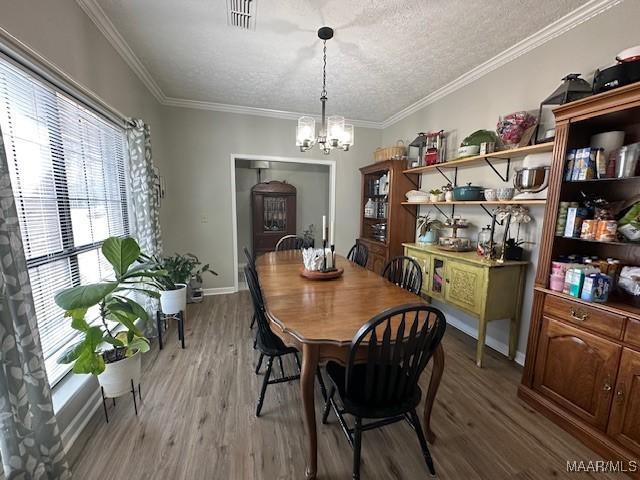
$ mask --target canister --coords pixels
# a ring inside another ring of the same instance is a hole
[[[616,240],[617,226],[617,222],[614,220],[599,220],[597,226],[595,240],[603,242],[613,242]]]
[[[595,240],[596,236],[597,229],[599,221],[592,219],[584,220],[582,224],[580,238],[587,240]]]

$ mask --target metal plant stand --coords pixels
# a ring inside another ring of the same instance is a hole
[[[109,419],[106,401],[108,397],[106,397],[104,393],[104,389],[102,386],[100,387],[101,391],[102,401],[106,422],[109,423]],[[134,382],[131,378],[131,391],[133,398],[134,408],[136,416],[138,415],[138,410],[136,398],[136,392]],[[140,402],[142,402],[141,391],[141,387],[139,382],[138,387],[138,395]],[[112,397],[113,407],[117,403],[115,397]]]
[[[158,310],[156,316],[157,323],[159,346],[160,350],[164,349],[163,348],[163,337],[162,339],[163,325],[166,330],[167,320],[169,319],[173,319],[177,320],[178,324],[178,337],[181,342],[182,349],[186,348],[185,347],[184,320],[184,313],[185,312],[181,311],[176,314],[165,314]]]

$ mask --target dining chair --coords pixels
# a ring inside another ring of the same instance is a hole
[[[257,278],[257,274],[255,264],[255,260],[254,256],[250,253],[247,247],[243,247],[244,254],[247,260],[247,265],[251,268]],[[255,311],[252,317],[250,325],[250,329],[253,329],[256,320],[256,316]]]
[[[255,373],[259,374],[264,357],[267,357],[267,367],[260,393],[256,410],[256,416],[260,416],[266,391],[268,385],[292,381],[300,378],[301,365],[297,350],[293,347],[287,347],[271,330],[267,317],[258,277],[247,264],[244,269],[245,276],[255,310],[257,327],[256,342],[257,349],[261,352]],[[285,375],[282,357],[290,354],[294,356],[298,369],[298,374],[289,376]],[[316,372],[323,398],[327,400],[327,392],[319,367]],[[274,358],[278,358],[281,376],[277,378],[271,379]]]
[[[367,262],[369,253],[368,248],[365,244],[356,242],[347,255],[347,259],[353,262],[362,267],[366,267]]]
[[[422,286],[422,271],[420,265],[412,258],[405,256],[398,256],[391,259],[385,266],[382,273],[382,276],[396,285],[419,296]]]
[[[352,339],[346,367],[330,360],[325,369],[331,382],[331,389],[325,404],[322,421],[326,425],[330,409],[334,411],[342,429],[353,449],[353,479],[360,479],[360,464],[362,432],[370,430],[403,420],[407,421],[416,432],[425,462],[431,475],[435,475],[435,469],[416,409],[421,399],[422,392],[418,384],[420,376],[442,339],[446,328],[446,321],[442,312],[431,306],[423,304],[409,304],[391,308],[375,316],[358,331]],[[347,425],[345,413],[355,418],[353,428]],[[342,408],[338,408],[335,396],[337,391]],[[362,351],[366,352],[366,363],[362,362]],[[374,420],[364,424],[363,419]]]
[[[275,247],[275,251],[294,250],[302,250],[304,243],[304,238],[294,235],[285,235],[278,241]]]

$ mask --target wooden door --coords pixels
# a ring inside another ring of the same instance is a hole
[[[622,348],[615,343],[544,316],[538,347],[534,377],[534,388],[570,412],[596,427],[604,431],[607,423],[612,396]]]
[[[255,185],[252,189],[252,230],[253,250],[255,255],[274,250],[277,243],[283,236],[296,234],[296,187],[285,182],[271,181]]]
[[[473,313],[480,315],[482,312],[482,303],[484,291],[485,273],[484,268],[464,263],[449,260],[446,267],[445,274],[446,289],[445,290],[445,299],[449,302]]]
[[[608,427],[608,434],[621,444],[636,454],[640,456],[640,352],[624,348],[622,354],[611,414]]]

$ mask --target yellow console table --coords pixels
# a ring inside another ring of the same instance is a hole
[[[450,252],[441,250],[434,246],[415,243],[405,243],[404,248],[405,254],[418,262],[423,272],[422,294],[455,307],[478,319],[478,339],[476,355],[476,363],[480,368],[482,364],[487,325],[491,320],[510,319],[509,339],[509,359],[514,360],[519,335],[521,303],[527,265],[526,261],[506,261],[502,263],[483,259],[474,252]]]

